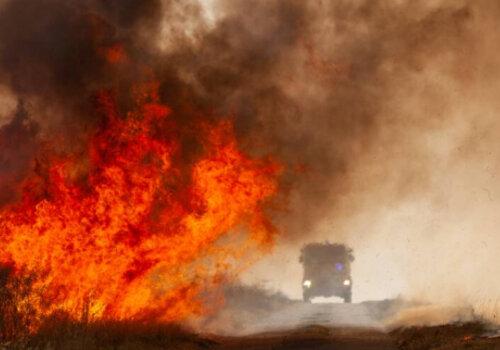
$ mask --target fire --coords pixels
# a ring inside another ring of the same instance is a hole
[[[103,53],[107,61],[111,64],[116,64],[124,62],[126,59],[126,54],[124,49],[122,45],[118,44],[114,44],[116,45],[103,49]]]
[[[105,115],[105,121],[89,139],[87,156],[50,156],[47,174],[38,174],[25,181],[22,201],[0,209],[0,263],[11,266],[14,274],[33,276],[32,285],[22,303],[29,303],[37,319],[62,311],[75,319],[85,316],[95,319],[151,319],[163,321],[178,320],[204,311],[201,295],[206,285],[217,281],[219,274],[229,267],[231,258],[237,257],[251,246],[265,246],[272,238],[273,229],[266,219],[263,206],[275,194],[280,167],[272,161],[251,158],[239,150],[230,121],[200,123],[196,129],[202,148],[196,160],[185,163],[180,157],[182,143],[171,110],[159,101],[157,83],[140,84],[133,91],[136,106],[124,116],[119,113],[112,93],[104,91],[98,97],[99,110]],[[238,232],[247,232],[246,241],[232,240]]]

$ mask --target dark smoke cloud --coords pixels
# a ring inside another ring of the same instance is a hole
[[[33,96],[45,99],[44,104],[61,104],[67,108],[84,107],[92,93],[96,90],[110,84],[113,77],[100,49],[123,41],[131,46],[140,40],[135,40],[145,21],[154,21],[160,14],[158,1],[69,1],[47,0],[35,1],[21,0],[19,1],[8,1],[2,6],[0,14],[0,61],[2,82],[10,86],[13,91],[21,96]],[[71,118],[82,118],[82,114],[66,117],[65,123]]]
[[[11,202],[19,197],[18,188],[18,184],[29,173],[30,169],[33,165],[33,157],[39,145],[37,141],[38,126],[29,119],[23,104],[20,103],[15,114],[10,122],[0,128],[0,205]]]
[[[189,127],[191,120],[202,114],[210,118],[230,115],[235,119],[237,131],[245,147],[256,154],[271,154],[288,166],[282,182],[290,203],[287,212],[278,215],[281,228],[289,238],[297,238],[313,230],[316,224],[354,184],[349,180],[349,169],[368,148],[377,147],[376,138],[390,121],[386,104],[400,78],[409,72],[417,74],[425,69],[427,58],[432,55],[460,52],[471,10],[466,4],[444,4],[431,9],[423,3],[374,1],[335,1],[329,2],[233,0],[216,2],[217,20],[213,23],[204,22],[204,7],[196,1],[114,0],[64,1],[60,0],[10,0],[0,4],[0,83],[9,87],[15,95],[30,102],[29,115],[41,125],[40,137],[51,138],[55,132],[67,136],[72,145],[82,139],[99,119],[93,108],[92,97],[99,88],[114,87],[120,96],[126,96],[128,83],[142,79],[144,65],[151,68],[161,84],[161,98],[174,109],[178,124]],[[119,43],[123,45],[131,61],[117,67],[110,67],[99,50]],[[27,151],[11,169],[20,179],[26,166]],[[10,148],[1,148],[2,157],[12,157]],[[403,196],[408,179],[400,179]],[[10,133],[9,126],[3,126],[2,133]],[[122,97],[123,109],[127,106],[127,97]],[[189,144],[196,142],[188,137],[185,142]]]
[[[424,71],[429,55],[460,52],[466,26],[471,14],[467,5],[440,6],[431,9],[409,2],[389,4],[383,1],[339,1],[323,3],[308,3],[300,1],[221,1],[216,8],[224,14],[215,27],[205,32],[196,33],[194,42],[188,38],[176,42],[164,62],[175,69],[174,74],[180,77],[182,93],[174,93],[170,104],[179,103],[178,96],[216,109],[219,114],[235,114],[237,128],[252,151],[269,152],[285,162],[289,170],[283,182],[291,187],[289,212],[282,215],[287,238],[297,238],[313,231],[315,226],[336,204],[338,198],[350,190],[349,168],[374,144],[377,136],[390,121],[386,117],[388,100],[402,76],[410,72],[416,74]],[[404,188],[409,181],[401,177],[401,196],[415,187]],[[164,84],[166,92],[171,89],[173,80],[167,79]],[[428,109],[438,108],[439,104],[432,100]],[[422,181],[423,176],[411,181]]]

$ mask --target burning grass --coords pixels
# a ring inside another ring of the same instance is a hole
[[[11,338],[24,327],[34,333],[48,318],[58,314],[67,315],[72,321],[125,321],[173,322],[206,312],[203,298],[221,279],[221,275],[230,275],[248,264],[251,253],[270,244],[274,230],[264,214],[264,203],[276,192],[279,167],[270,160],[250,158],[239,150],[230,121],[214,123],[203,122],[189,132],[196,134],[199,151],[189,161],[182,156],[183,132],[170,117],[172,111],[158,100],[158,84],[149,81],[132,88],[131,95],[136,106],[123,116],[120,112],[112,93],[104,91],[97,96],[97,110],[103,114],[102,126],[93,131],[85,154],[65,154],[49,153],[43,166],[24,182],[22,201],[0,208],[0,262],[9,272],[4,278],[3,289],[9,302],[5,305],[7,322],[6,337]]]

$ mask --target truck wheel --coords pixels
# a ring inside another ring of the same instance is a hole
[[[351,292],[350,290],[349,292],[347,292],[344,298],[342,299],[344,299],[344,303],[351,303],[352,299]]]

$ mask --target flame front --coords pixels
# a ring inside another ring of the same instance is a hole
[[[29,302],[38,319],[61,310],[77,320],[84,313],[95,319],[152,319],[165,321],[178,320],[203,311],[200,295],[206,283],[213,282],[220,270],[227,268],[230,254],[237,256],[249,246],[263,246],[270,240],[273,231],[263,213],[263,205],[277,190],[278,165],[268,160],[252,159],[239,150],[230,122],[201,123],[196,134],[203,149],[187,167],[179,157],[181,145],[177,136],[180,132],[176,126],[169,108],[159,102],[156,83],[149,83],[134,90],[136,106],[124,116],[120,115],[111,93],[101,92],[98,99],[99,110],[105,114],[105,121],[89,139],[88,152],[85,156],[50,157],[47,174],[34,176],[25,181],[22,201],[0,210],[0,263],[11,266],[14,274],[34,276],[33,283],[23,302]],[[232,246],[223,240],[244,231],[249,239]]]

